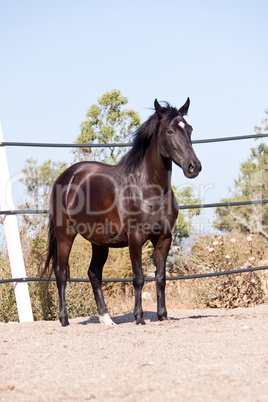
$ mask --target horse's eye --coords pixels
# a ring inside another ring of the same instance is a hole
[[[167,132],[170,136],[171,135],[174,133],[173,130],[169,129],[168,128]]]

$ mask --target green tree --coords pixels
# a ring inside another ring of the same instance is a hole
[[[264,199],[268,199],[268,146],[262,142],[258,147],[252,148],[249,158],[240,165],[240,173],[233,186],[230,198],[221,200],[224,202],[247,201],[259,200]],[[241,232],[256,234],[261,234],[268,242],[268,207],[266,203],[263,205],[258,205],[238,206],[227,208],[219,208],[216,210],[217,220],[214,224],[217,229],[231,231],[237,230]],[[262,121],[263,127],[254,127],[257,134],[268,132],[268,122],[267,117]],[[268,110],[265,115],[268,116]]]
[[[64,162],[54,162],[50,160],[45,161],[45,162],[39,166],[37,160],[31,158],[26,160],[25,168],[22,170],[24,177],[20,181],[24,184],[26,192],[26,201],[18,208],[25,209],[49,209],[49,204],[51,189],[52,186],[57,177],[67,168],[67,164]],[[35,215],[23,215],[24,224],[23,226],[23,230],[26,234],[29,228],[37,232],[41,232],[45,228],[46,222],[46,215],[42,214],[37,214]]]
[[[190,237],[193,232],[193,222],[192,217],[200,215],[200,209],[186,209],[184,210],[179,210],[178,217],[176,221],[175,225],[173,229],[174,242],[178,245],[180,245],[183,239]],[[199,198],[195,196],[192,187],[188,186],[180,190],[173,186],[173,191],[175,195],[178,205],[189,205],[200,204],[201,202]]]
[[[87,144],[88,143],[97,144],[109,144],[122,142],[127,143],[131,141],[131,132],[140,125],[140,117],[134,110],[122,108],[129,102],[127,98],[121,95],[120,90],[113,90],[110,92],[106,92],[105,94],[98,98],[98,103],[91,106],[87,112],[86,119],[81,125],[81,131],[76,140],[75,143]],[[108,163],[117,163],[120,155],[121,157],[125,149],[117,147],[110,147],[108,148],[77,148],[74,152],[76,160],[84,160],[89,159],[102,161]]]
[[[268,110],[265,111],[265,116],[261,123],[263,124],[260,126],[255,126],[255,130],[256,134],[259,134],[260,135],[264,133],[268,133]]]

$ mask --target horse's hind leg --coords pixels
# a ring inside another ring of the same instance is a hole
[[[59,297],[59,305],[60,309],[59,314],[59,319],[62,325],[65,326],[69,325],[68,316],[66,308],[65,292],[67,279],[69,274],[68,264],[69,256],[71,249],[75,236],[67,238],[66,236],[63,241],[57,241],[57,253],[58,257],[57,260],[57,264],[55,268],[55,273],[58,291]]]
[[[109,248],[96,245],[92,243],[92,257],[88,272],[88,275],[91,282],[94,295],[97,306],[100,321],[106,325],[113,325],[114,323],[109,316],[107,308],[104,299],[101,287],[102,279],[102,275],[103,267],[106,261],[108,256]]]

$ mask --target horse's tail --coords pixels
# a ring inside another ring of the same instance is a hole
[[[49,230],[48,235],[48,240],[47,255],[45,265],[43,271],[42,271],[40,279],[46,274],[48,275],[48,280],[50,280],[53,271],[55,272],[57,261],[57,240],[56,238],[53,220],[51,213],[49,217],[49,221],[48,230]],[[51,267],[50,268],[50,263],[51,259],[52,261]]]

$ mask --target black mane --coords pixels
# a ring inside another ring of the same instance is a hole
[[[169,125],[173,118],[175,118],[179,113],[177,109],[172,107],[167,103],[164,109],[164,114],[161,120],[160,119],[156,112],[145,122],[138,128],[134,134],[133,146],[128,152],[127,154],[123,156],[118,165],[124,167],[128,173],[134,168],[136,168],[140,164],[144,157],[145,153],[147,149],[150,144],[152,138],[157,132],[161,121],[164,129]]]

